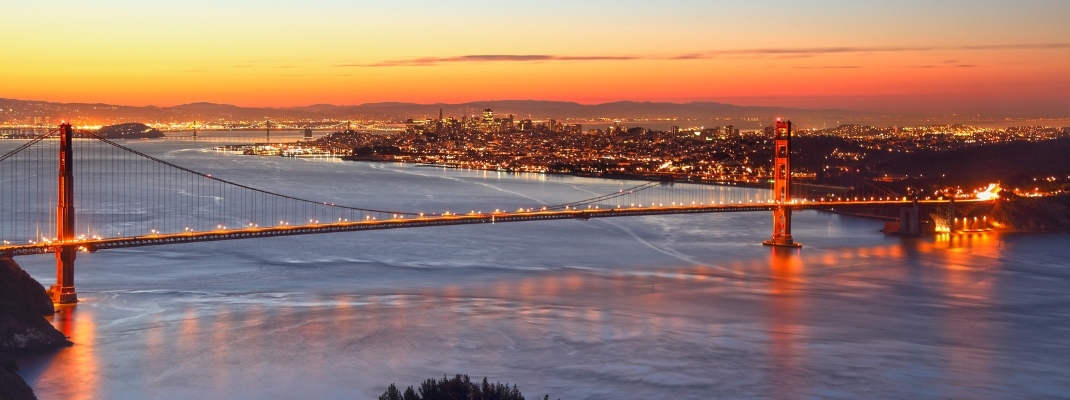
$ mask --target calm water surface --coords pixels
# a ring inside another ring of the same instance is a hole
[[[42,399],[177,399],[286,398],[369,399],[380,395],[389,383],[414,384],[426,378],[458,373],[518,384],[525,395],[569,399],[742,398],[1056,398],[1070,395],[1070,235],[984,233],[905,239],[880,235],[880,222],[808,211],[796,214],[795,237],[806,246],[802,250],[775,251],[760,244],[770,234],[770,215],[763,213],[648,217],[444,227],[306,236],[112,250],[77,256],[77,285],[82,303],[57,315],[52,322],[77,344],[49,356],[20,360],[21,372]],[[220,142],[157,140],[127,142],[131,147],[169,161],[251,186],[347,205],[433,212],[518,207],[590,197],[635,183],[568,177],[422,168],[409,165],[235,156],[206,151]],[[17,261],[47,287],[55,277],[53,256],[20,257]]]

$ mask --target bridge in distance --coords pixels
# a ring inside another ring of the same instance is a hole
[[[0,256],[10,257],[34,254],[56,253],[58,282],[49,289],[56,304],[78,302],[73,280],[75,253],[134,247],[326,233],[456,225],[660,215],[766,211],[773,213],[773,233],[766,246],[798,247],[791,234],[791,216],[793,211],[885,207],[901,208],[906,219],[901,225],[906,232],[918,232],[918,206],[948,205],[953,213],[955,200],[919,200],[896,196],[860,198],[793,198],[791,176],[791,123],[776,121],[775,130],[774,180],[771,194],[760,199],[712,190],[712,185],[645,183],[604,195],[556,205],[541,205],[509,211],[431,214],[342,206],[265,191],[196,172],[120,145],[89,132],[76,132],[67,123],[30,141],[0,157],[0,202],[6,211],[0,211]],[[989,200],[973,199],[958,202],[981,202]],[[128,213],[131,208],[144,213]]]

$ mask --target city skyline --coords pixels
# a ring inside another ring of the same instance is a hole
[[[768,2],[744,5],[675,1],[658,4],[589,2],[573,3],[543,2],[538,7],[473,1],[444,3],[415,1],[375,4],[331,2],[301,3],[196,2],[179,4],[109,2],[84,6],[70,2],[13,5],[13,15],[20,15],[0,41],[0,51],[19,61],[0,67],[4,82],[0,97],[32,100],[166,106],[205,101],[252,107],[284,107],[323,103],[346,105],[378,102],[453,103],[492,99],[531,99],[569,101],[591,104],[625,100],[678,102],[715,101],[731,104],[899,112],[965,112],[1065,114],[1070,100],[1070,39],[1070,29],[1059,19],[1070,11],[1066,2],[1046,1],[977,3],[961,1],[939,3],[901,2],[894,5]],[[12,32],[38,32],[12,40]]]

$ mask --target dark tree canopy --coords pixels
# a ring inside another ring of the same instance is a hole
[[[511,386],[499,383],[490,384],[485,376],[481,384],[473,383],[467,375],[456,374],[452,379],[444,376],[439,380],[428,379],[421,383],[418,389],[410,386],[403,392],[391,383],[386,392],[379,396],[379,400],[526,400],[515,384]],[[550,396],[546,395],[542,400],[548,400]]]

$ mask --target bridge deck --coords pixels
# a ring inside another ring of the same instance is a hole
[[[518,222],[548,220],[582,219],[635,216],[731,212],[772,211],[778,204],[765,203],[761,204],[737,204],[628,208],[519,212],[503,212],[411,218],[313,224],[180,233],[57,242],[0,246],[0,255],[13,256],[50,253],[61,247],[74,246],[83,251],[94,252],[98,250],[185,243],[341,232],[473,224]],[[889,201],[823,202],[804,202],[787,205],[794,210],[900,206],[910,206],[912,201]],[[925,200],[918,203],[928,205],[951,203],[946,200]],[[980,202],[984,200],[957,200],[957,202]]]

